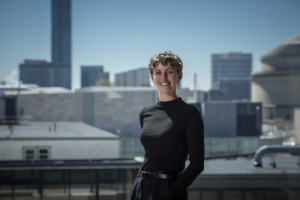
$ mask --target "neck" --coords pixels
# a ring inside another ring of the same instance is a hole
[[[177,99],[178,97],[176,94],[176,93],[172,95],[165,94],[161,94],[160,92],[159,97],[159,101],[164,101],[162,102],[167,101],[169,101]]]

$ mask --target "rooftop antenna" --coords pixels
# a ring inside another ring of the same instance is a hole
[[[197,73],[194,73],[194,99],[196,103],[197,101]]]

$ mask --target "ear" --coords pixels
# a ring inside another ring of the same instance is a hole
[[[183,73],[182,72],[178,74],[178,84],[180,82],[183,76]]]
[[[154,85],[154,81],[153,76],[150,72],[150,77]]]

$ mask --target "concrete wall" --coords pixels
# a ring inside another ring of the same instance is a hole
[[[252,102],[262,102],[264,107],[268,105],[273,105],[276,113],[276,117],[286,119],[289,115],[291,120],[293,117],[293,108],[300,106],[300,93],[298,92],[300,87],[300,73],[294,73],[296,74],[283,75],[279,76],[254,77],[252,81]],[[263,113],[264,119],[270,119],[271,113]],[[269,111],[266,107],[265,111]]]
[[[252,102],[262,102],[265,104],[272,104],[290,106],[295,106],[300,104],[300,93],[298,92],[300,87],[300,73],[296,73],[294,76],[293,74],[278,76],[256,77],[252,79]]]
[[[296,142],[299,146],[300,144],[300,108],[295,108],[294,111],[294,132],[296,140]]]
[[[134,91],[125,91],[119,92],[113,91],[115,92],[99,92],[94,94],[94,126],[95,126],[113,133],[123,135],[131,136],[135,136],[139,135],[140,128],[139,115],[140,112],[144,106],[152,104],[157,101],[158,96],[156,91],[142,91],[138,92]]]
[[[13,139],[9,140],[5,139],[6,140],[0,140],[0,160],[23,160],[23,147],[29,147],[27,146],[38,147],[43,147],[47,146],[51,148],[50,159],[91,159],[114,158],[119,158],[120,146],[118,139],[107,140],[95,139],[59,139],[49,140],[45,139],[37,140],[23,140]]]
[[[73,93],[32,94],[22,95],[21,94],[18,102],[18,111],[22,107],[24,110],[24,115],[32,117],[32,121],[54,121],[83,122],[118,135],[135,136],[139,136],[140,129],[139,114],[143,107],[156,103],[159,97],[156,89],[148,89],[142,90],[129,89],[119,90],[85,91],[80,91]],[[193,92],[186,89],[178,89],[178,95],[185,101],[187,101],[187,97],[193,95]],[[203,99],[204,95],[199,94],[197,99]]]
[[[257,136],[261,135],[261,103],[225,102],[210,102],[208,103],[204,103],[201,105],[202,115],[204,121],[205,137],[224,137],[247,136]]]
[[[223,103],[220,102],[216,103],[204,103],[204,108],[202,105],[202,110],[203,118],[205,129],[205,136],[208,137],[225,137],[236,136],[236,104],[230,103]]]
[[[20,95],[18,101],[18,111],[22,107],[24,110],[24,115],[31,116],[33,121],[64,121],[79,122],[83,122],[83,93],[52,93],[50,94],[34,94]]]

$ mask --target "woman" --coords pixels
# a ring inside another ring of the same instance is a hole
[[[182,80],[182,60],[177,56],[170,52],[159,53],[150,59],[149,67],[151,79],[155,86],[159,92],[159,99],[157,103],[153,105],[145,107],[140,114],[141,134],[140,138],[145,150],[145,156],[144,161],[133,183],[131,191],[131,200],[147,199],[148,200],[171,200],[175,199],[184,200],[188,200],[187,189],[196,178],[204,170],[204,126],[199,112],[194,106],[186,104],[176,93],[176,85]],[[189,154],[190,163],[185,170],[185,162]]]

